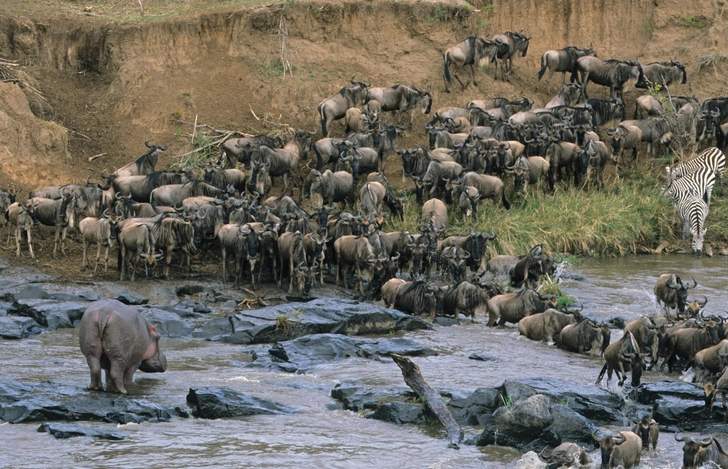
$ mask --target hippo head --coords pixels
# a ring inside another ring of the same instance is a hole
[[[159,350],[159,344],[160,334],[156,332],[157,325],[150,325],[150,342],[141,362],[139,366],[139,370],[148,373],[165,372],[167,367],[167,362],[165,354]]]

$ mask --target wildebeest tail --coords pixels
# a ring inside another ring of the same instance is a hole
[[[444,76],[448,84],[451,83],[452,79],[450,72],[449,67],[447,52],[444,55]]]
[[[548,58],[546,54],[544,54],[541,60],[542,66],[538,73],[537,74],[537,80],[540,81],[545,73],[546,70],[548,65]]]
[[[635,108],[633,116],[633,119],[637,119],[638,117],[638,108],[639,104],[636,100],[635,104]]]
[[[578,67],[575,65],[572,71],[570,78],[570,82],[573,83],[577,83],[578,81]]]
[[[512,207],[511,206],[509,202],[507,200],[505,194],[505,190],[502,194],[502,203],[505,209],[508,210]]]
[[[600,384],[606,372],[608,365],[605,363],[599,374],[595,384],[598,385]]]

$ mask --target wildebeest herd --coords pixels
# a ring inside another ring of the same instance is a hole
[[[497,238],[496,230],[447,235],[452,214],[475,217],[479,201],[489,197],[499,208],[511,209],[504,187],[512,175],[514,192],[528,194],[528,185],[536,185],[536,196],[543,197],[560,185],[588,185],[594,173],[596,187],[604,186],[603,170],[610,160],[619,167],[622,153],[631,150],[630,165],[636,163],[639,143],[648,143],[648,153],[659,154],[659,146],[669,146],[676,132],[692,132],[699,155],[668,170],[664,194],[672,196],[695,253],[701,253],[713,183],[724,175],[725,157],[722,151],[728,131],[728,98],[718,97],[699,102],[695,96],[661,96],[654,91],[688,79],[683,65],[676,60],[642,65],[637,61],[600,60],[593,48],[568,47],[543,53],[538,79],[562,72],[562,89],[540,109],[522,93],[516,98],[492,97],[471,101],[463,107],[441,107],[425,125],[427,145],[397,148],[397,136],[412,127],[416,113],[430,114],[433,102],[431,90],[401,84],[378,88],[357,80],[317,105],[323,138],[313,141],[316,131],[297,130],[288,142],[271,134],[236,138],[224,142],[218,162],[206,165],[203,176],[188,169],[156,170],[156,163],[168,146],[145,143],[149,151],[113,173],[101,173],[101,181],[39,188],[20,201],[15,190],[0,192],[0,205],[15,233],[17,257],[23,240],[34,260],[31,232],[44,226],[55,226],[54,258],[70,227],[83,245],[83,266],[90,245],[96,245],[95,276],[104,250],[104,271],[108,269],[109,248],[116,244],[120,280],[135,280],[140,260],[146,277],[153,278],[156,264],[163,259],[162,277],[169,278],[174,252],[190,270],[195,252],[217,249],[221,253],[223,281],[259,283],[288,281],[288,291],[307,296],[311,287],[333,277],[336,284],[353,285],[360,296],[415,315],[488,317],[488,327],[513,323],[529,339],[553,342],[570,352],[603,354],[606,362],[597,382],[616,373],[621,386],[628,371],[636,387],[648,356],[650,369],[664,356],[660,370],[673,367],[676,357],[695,367],[696,378],[706,383],[706,402],[711,408],[716,395],[728,393],[728,378],[721,375],[728,360],[722,317],[700,314],[703,303],[686,301],[689,286],[676,275],[661,276],[655,287],[656,296],[675,317],[643,318],[628,324],[621,339],[610,344],[610,328],[575,311],[558,311],[555,296],[538,292],[541,280],[556,273],[558,261],[539,244],[520,256],[496,255],[487,260],[487,243]],[[474,83],[481,60],[494,62],[502,80],[510,78],[514,57],[527,55],[530,36],[510,31],[488,40],[472,36],[444,52],[444,86],[449,93],[453,77],[466,89],[459,75],[468,66]],[[602,440],[602,467],[634,467],[643,446],[657,444],[656,423],[647,417],[632,429]],[[404,219],[404,198],[385,176],[386,159],[394,152],[402,158],[403,178],[411,178],[421,215],[417,231],[383,232],[385,216]],[[714,439],[693,441],[685,437],[686,468],[710,458],[726,469],[728,458]],[[634,119],[627,120],[623,89],[631,79],[637,88],[653,90],[635,101]],[[588,98],[587,85],[590,81],[610,89],[610,99]],[[345,119],[343,137],[329,137],[335,120]],[[302,163],[315,155],[315,168],[302,175]],[[279,196],[269,195],[278,176],[284,180]],[[385,121],[384,113],[396,113],[399,126]],[[557,448],[552,454],[572,454],[573,450]],[[310,211],[301,206],[303,197],[311,200]]]

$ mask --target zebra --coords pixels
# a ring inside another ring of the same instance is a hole
[[[716,176],[715,172],[709,168],[704,166],[700,166],[693,171],[674,181],[668,177],[668,183],[661,193],[661,195],[671,195],[676,206],[681,206],[681,201],[687,197],[697,194],[703,198],[708,205],[710,205],[713,186],[715,184]],[[670,172],[669,165],[666,171]]]
[[[721,186],[723,183],[723,178],[726,162],[726,158],[723,152],[719,149],[715,147],[709,147],[693,159],[680,163],[668,171],[667,176],[669,185],[670,179],[675,180],[680,178],[690,173],[701,166],[710,168],[718,176]]]
[[[679,203],[678,210],[683,223],[683,245],[686,241],[689,234],[692,238],[692,250],[698,256],[700,256],[703,248],[704,238],[706,232],[705,221],[709,212],[709,206],[699,193],[695,192],[689,192]]]

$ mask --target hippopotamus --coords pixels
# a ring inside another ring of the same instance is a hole
[[[102,390],[101,369],[105,369],[106,390],[126,394],[126,388],[132,381],[136,369],[146,372],[164,372],[167,366],[166,357],[159,349],[160,334],[156,332],[156,326],[150,323],[135,310],[117,300],[100,300],[90,304],[86,309],[80,323],[79,341],[81,350],[87,360],[91,375],[91,382],[87,389]]]

